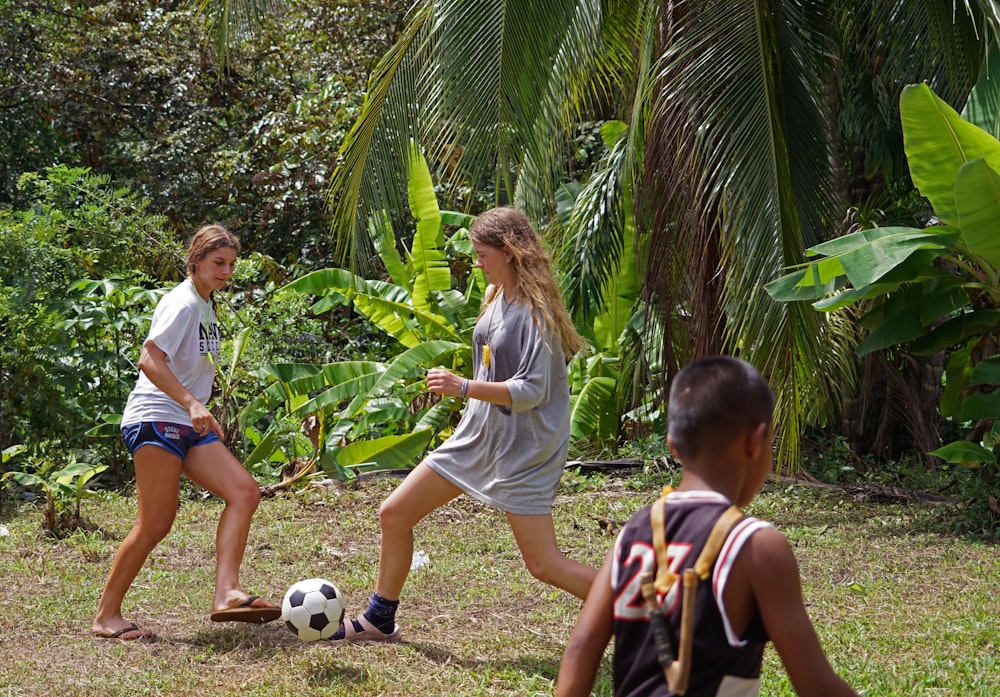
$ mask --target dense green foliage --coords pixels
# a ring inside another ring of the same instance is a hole
[[[1000,139],[965,120],[926,85],[911,85],[903,93],[901,110],[907,152],[914,182],[933,205],[936,219],[923,227],[871,227],[810,248],[809,255],[817,259],[766,286],[775,299],[792,302],[810,299],[817,310],[833,313],[852,306],[860,309],[858,321],[866,333],[857,350],[860,356],[892,347],[918,357],[948,352],[939,413],[961,436],[930,453],[951,463],[973,467],[983,484],[977,496],[981,504],[1000,495],[1000,392],[1000,360],[997,328],[1000,317],[1000,244],[995,225],[1000,216]],[[996,104],[997,87],[985,79],[970,98],[969,105]],[[996,120],[985,118],[985,124],[996,130]]]
[[[87,450],[89,439],[85,437],[107,414],[119,413],[135,376],[134,361],[158,293],[147,289],[150,276],[140,270],[176,268],[180,250],[165,234],[162,218],[149,213],[147,204],[127,189],[110,187],[108,178],[91,175],[84,170],[55,167],[44,177],[28,173],[21,178],[20,189],[33,203],[26,211],[0,211],[0,301],[5,309],[0,320],[0,351],[3,381],[0,442],[45,445],[49,455],[58,459],[69,456],[68,449]],[[117,442],[102,453],[115,468],[123,465],[123,450]]]
[[[618,3],[581,0],[471,0],[455,3],[422,0],[415,4],[404,32],[374,70],[364,109],[348,137],[330,186],[339,197],[336,228],[344,247],[369,250],[367,215],[385,209],[398,210],[406,174],[403,142],[414,136],[435,160],[435,174],[449,187],[466,186],[489,192],[495,204],[511,201],[524,208],[560,241],[560,262],[569,303],[582,314],[603,308],[609,281],[621,271],[624,249],[643,250],[641,308],[644,346],[622,346],[624,354],[649,356],[656,372],[621,371],[623,408],[638,407],[651,394],[663,404],[671,374],[694,356],[725,351],[746,357],[770,378],[778,395],[779,463],[791,470],[796,464],[799,439],[807,424],[832,424],[866,386],[853,351],[853,326],[827,322],[801,306],[774,303],[761,287],[799,260],[805,247],[843,233],[857,211],[899,213],[896,199],[913,201],[902,154],[897,102],[903,83],[927,80],[949,100],[962,100],[977,77],[984,49],[1000,24],[994,2],[959,3],[838,0],[738,0]],[[595,133],[594,123],[619,127],[621,135],[593,151],[592,166],[576,170],[582,135]],[[556,216],[562,186],[575,179],[583,187],[568,216]]]
[[[290,283],[283,291],[316,299],[311,309],[319,315],[346,307],[358,313],[385,336],[392,356],[382,360],[348,360],[321,364],[273,363],[264,371],[276,380],[250,408],[280,417],[260,439],[267,447],[257,449],[251,460],[269,456],[281,432],[281,415],[317,419],[318,434],[314,456],[325,472],[340,478],[351,478],[362,469],[412,467],[431,443],[450,431],[459,400],[428,398],[422,379],[428,368],[446,364],[456,371],[469,364],[471,334],[486,281],[477,269],[471,277],[453,280],[452,264],[469,269],[472,249],[467,237],[468,216],[451,214],[448,222],[461,228],[445,241],[443,216],[438,207],[425,159],[419,148],[412,147],[409,206],[416,223],[411,242],[400,255],[395,235],[385,219],[371,221],[379,229],[377,250],[389,277],[385,280],[369,280],[346,269],[332,268],[314,271]]]
[[[158,292],[179,279],[184,241],[201,222],[223,221],[241,237],[245,249],[230,291],[223,295],[220,316],[227,337],[227,370],[220,374],[217,407],[226,413],[230,444],[244,455],[252,445],[237,428],[239,411],[265,384],[252,372],[267,361],[321,360],[366,352],[371,332],[350,318],[310,319],[300,299],[271,299],[270,291],[304,269],[327,265],[327,181],[343,134],[360,105],[369,65],[393,39],[406,5],[392,0],[281,4],[280,20],[243,35],[224,64],[205,40],[204,21],[188,3],[148,3],[137,0],[65,4],[0,1],[0,197],[0,368],[3,374],[0,428],[6,471],[13,467],[44,476],[75,460],[110,465],[100,480],[107,485],[127,482],[131,465],[114,424],[137,373],[135,363]]]
[[[283,462],[314,453],[301,425],[319,386],[260,405],[281,376],[275,366],[295,364],[296,379],[334,364],[388,366],[410,347],[354,301],[314,314],[311,296],[272,292],[316,270],[350,276],[356,287],[402,288],[384,234],[389,229],[397,252],[410,253],[420,234],[406,205],[408,144],[415,137],[427,155],[437,202],[468,214],[510,200],[530,211],[553,248],[575,320],[593,349],[571,365],[575,444],[580,454],[612,454],[631,439],[663,430],[662,407],[672,371],[693,356],[718,351],[739,353],[765,370],[778,392],[780,464],[793,468],[806,427],[845,434],[855,451],[890,459],[938,447],[935,363],[897,350],[875,351],[859,362],[853,353],[862,333],[849,316],[829,319],[797,304],[772,303],[761,287],[817,243],[861,227],[921,226],[932,212],[910,181],[897,104],[903,84],[925,81],[951,105],[964,101],[1000,20],[994,3],[802,2],[640,2],[477,0],[459,3],[341,0],[255,4],[236,1],[56,3],[0,0],[0,227],[3,394],[0,445],[24,444],[15,465],[44,475],[73,462],[109,461],[103,482],[129,476],[113,424],[135,373],[134,360],[156,292],[176,280],[181,241],[203,221],[223,221],[241,236],[246,250],[220,312],[228,340],[216,407],[226,418],[228,442],[261,476],[272,477]],[[409,434],[429,405],[413,405],[420,380],[417,360],[401,384],[345,417],[350,443]],[[441,339],[409,290],[401,308],[420,344]],[[446,251],[455,291],[466,292],[470,258],[454,247]],[[915,403],[932,427],[919,437],[903,413]],[[337,242],[355,254],[335,258]]]
[[[48,475],[75,463],[106,466],[105,483],[124,483],[131,477],[131,463],[117,430],[118,418],[136,378],[138,356],[157,300],[181,275],[183,247],[170,237],[163,217],[149,213],[150,203],[125,187],[112,188],[107,177],[61,166],[52,168],[43,176],[24,174],[20,185],[31,204],[24,210],[0,210],[0,304],[5,310],[0,320],[0,362],[3,390],[0,394],[0,441],[5,451],[18,444],[19,468],[28,474],[17,482],[48,485]],[[221,321],[226,338],[215,406],[227,430],[228,444],[243,455],[252,444],[245,441],[240,414],[245,404],[258,395],[266,383],[254,370],[268,361],[313,360],[361,353],[361,326],[309,318],[304,298],[272,296],[274,289],[288,279],[289,271],[261,254],[250,252],[240,257],[230,289],[219,295]]]
[[[247,246],[289,263],[321,263],[327,249],[326,188],[343,134],[360,105],[369,65],[392,41],[405,4],[391,1],[283,2],[279,19],[234,46],[232,60],[223,67],[205,40],[202,18],[186,3],[148,3],[135,0],[66,4],[1,0],[0,9],[0,143],[0,201],[24,205],[28,199],[13,186],[19,175],[57,162],[90,168],[96,174],[108,174],[146,198],[174,232],[184,235],[203,221],[222,220],[239,233]]]

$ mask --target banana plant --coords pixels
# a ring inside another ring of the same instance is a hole
[[[342,361],[324,365],[276,364],[264,367],[262,374],[273,381],[247,415],[280,412],[299,418],[315,415],[321,431],[315,456],[327,475],[349,480],[363,470],[404,468],[413,465],[434,440],[446,437],[460,405],[454,398],[428,398],[422,377],[430,367],[445,365],[458,372],[471,364],[471,336],[486,283],[481,271],[474,268],[463,291],[454,287],[448,251],[468,254],[472,249],[466,233],[472,216],[439,210],[425,155],[411,143],[408,200],[415,227],[411,245],[401,251],[387,216],[374,216],[369,222],[388,280],[367,279],[347,269],[333,268],[314,271],[285,286],[282,291],[316,297],[311,310],[317,314],[348,304],[374,327],[397,342],[402,350],[388,361]],[[248,462],[269,457],[274,438],[270,432],[263,434]],[[446,241],[444,225],[460,227]]]
[[[905,148],[913,181],[932,206],[937,220],[925,228],[892,227],[865,229],[813,247],[807,253],[814,260],[766,285],[767,292],[778,301],[810,301],[817,310],[829,312],[854,305],[863,311],[859,322],[868,331],[856,350],[859,355],[902,344],[913,354],[948,353],[940,414],[967,428],[970,435],[930,453],[952,463],[986,468],[991,478],[997,471],[997,451],[1000,439],[1000,354],[1000,232],[1000,139],[964,118],[923,84],[905,87],[900,103]],[[987,81],[977,86],[969,101],[981,123],[997,125],[997,88]],[[991,117],[982,113],[986,104],[994,104]]]
[[[11,471],[4,474],[2,479],[11,479],[24,487],[39,487],[45,494],[46,504],[43,514],[43,528],[51,535],[58,536],[68,529],[74,529],[83,523],[81,516],[81,503],[84,498],[98,494],[87,486],[93,478],[108,469],[107,465],[93,465],[72,459],[70,463],[58,470],[46,473],[42,471],[35,473],[24,471]]]

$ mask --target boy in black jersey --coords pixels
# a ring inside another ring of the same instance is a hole
[[[774,399],[768,384],[752,366],[733,357],[717,356],[690,363],[673,379],[668,410],[668,446],[683,466],[681,483],[652,506],[643,508],[626,524],[593,584],[563,656],[556,689],[558,697],[590,694],[599,661],[613,632],[615,639],[613,678],[616,697],[660,696],[711,697],[745,697],[758,694],[761,662],[766,641],[773,641],[797,693],[804,696],[856,696],[856,692],[832,671],[803,604],[797,564],[786,538],[768,523],[743,516],[739,508],[749,503],[772,469],[772,415]]]

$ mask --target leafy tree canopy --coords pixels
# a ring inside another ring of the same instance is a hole
[[[13,186],[19,175],[61,162],[110,176],[151,200],[152,210],[166,216],[169,226],[182,235],[206,220],[223,220],[242,236],[247,247],[284,259],[303,259],[307,264],[324,256],[327,233],[326,191],[341,137],[360,105],[369,64],[393,41],[405,4],[391,0],[364,2],[341,0],[317,4],[299,0],[283,3],[272,21],[233,46],[231,59],[223,65],[205,38],[204,19],[189,3],[113,0],[102,4],[0,1],[0,152],[0,204],[24,205],[25,197]]]

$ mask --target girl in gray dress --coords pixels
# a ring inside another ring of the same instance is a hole
[[[411,565],[414,526],[427,515],[464,492],[504,511],[529,572],[538,579],[585,599],[596,569],[565,557],[557,546],[551,509],[566,459],[569,433],[570,405],[566,364],[584,345],[566,311],[552,271],[550,258],[525,214],[503,206],[478,215],[469,231],[478,261],[489,283],[473,336],[473,378],[465,378],[443,369],[431,369],[427,375],[428,391],[469,399],[455,433],[417,466],[380,507],[381,544],[377,585],[365,613],[353,620],[348,617],[333,641],[395,641],[401,636],[394,614]]]

